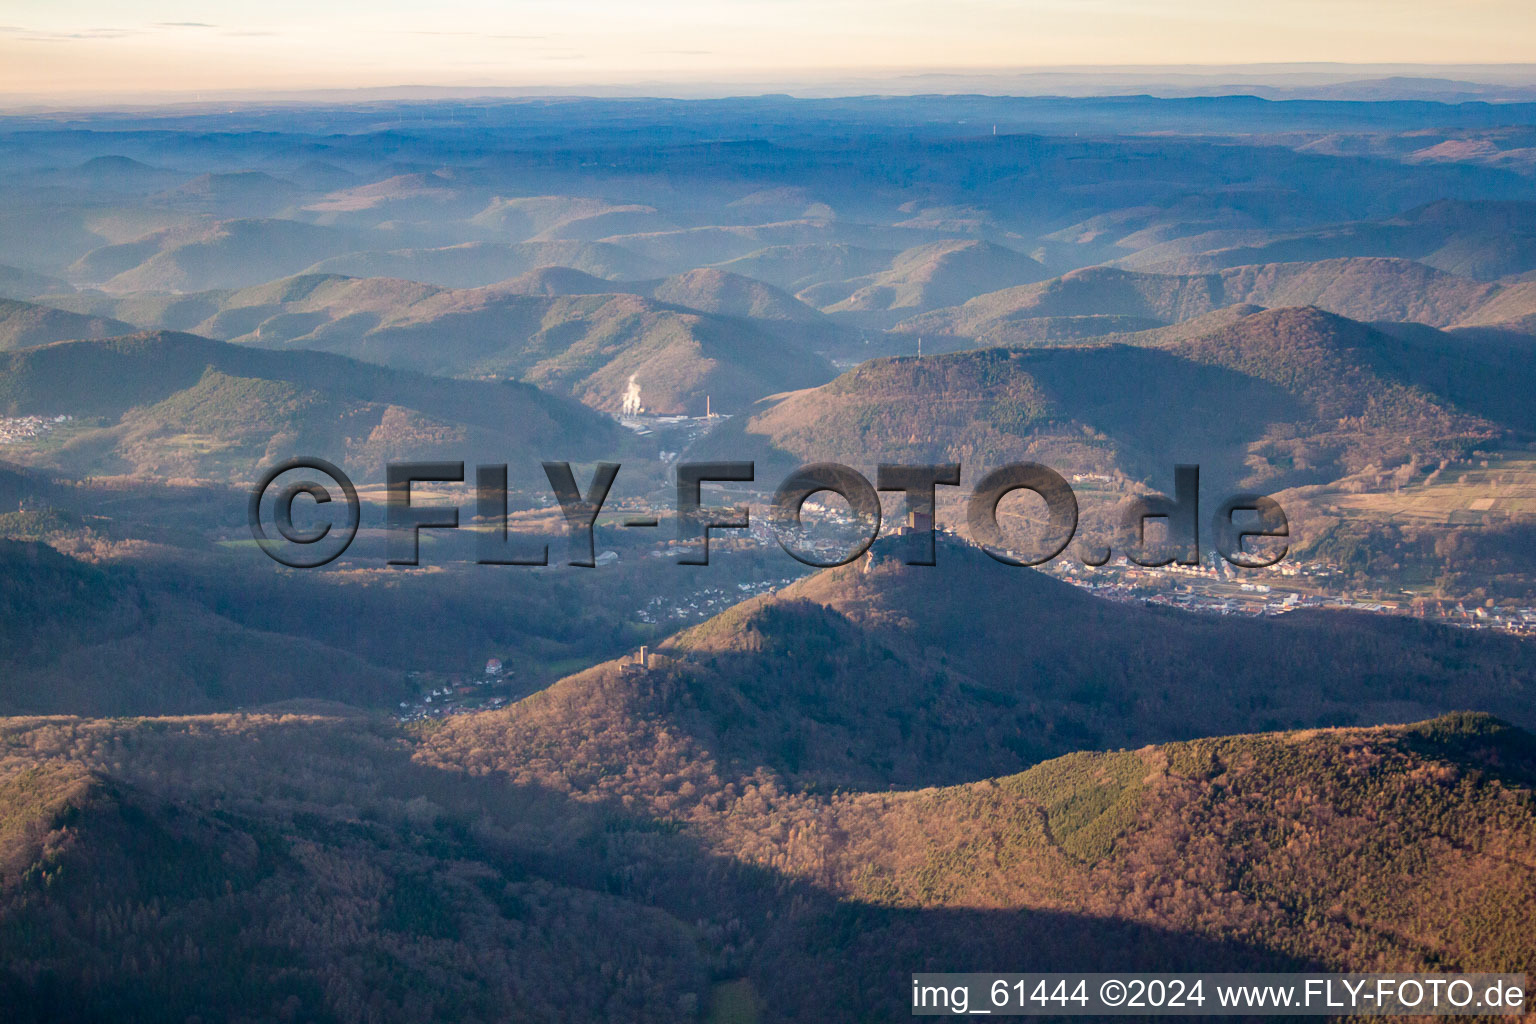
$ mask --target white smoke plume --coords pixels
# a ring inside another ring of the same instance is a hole
[[[636,374],[631,374],[628,379],[628,384],[622,400],[621,413],[625,415],[637,415],[643,411],[640,401],[640,388],[636,381]]]

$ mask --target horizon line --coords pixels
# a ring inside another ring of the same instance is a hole
[[[1464,85],[1531,93],[1518,99],[1536,100],[1536,62],[1410,62],[1266,61],[1217,64],[1082,64],[958,67],[829,68],[817,70],[753,71],[736,74],[661,75],[639,71],[583,81],[557,82],[411,82],[346,85],[321,84],[280,88],[253,85],[210,89],[174,88],[125,91],[94,88],[76,90],[0,91],[0,113],[13,114],[218,104],[313,103],[364,97],[374,101],[483,98],[702,99],[752,98],[780,94],[803,99],[831,99],[875,96],[990,95],[999,98],[1120,98],[1142,95],[1165,99],[1255,96],[1241,90],[1292,91],[1368,84],[1378,80],[1425,77],[1448,86]],[[975,85],[1012,79],[1022,86],[1028,79],[1056,79],[1067,85],[1075,77],[1080,90],[1072,93],[1033,91],[991,93],[976,89],[919,91],[880,89],[901,83],[970,80]],[[1218,94],[1178,95],[1179,86],[1240,90]],[[1143,86],[1173,90],[1171,96],[1127,90],[1139,80]],[[1474,80],[1441,76],[1498,72],[1500,80]],[[1108,90],[1092,89],[1094,78],[1106,79]],[[1437,102],[1431,96],[1401,98]],[[1437,75],[1412,75],[1405,72],[1441,72]],[[1222,75],[1237,76],[1239,80],[1220,81]],[[1511,100],[1484,100],[1502,104]]]

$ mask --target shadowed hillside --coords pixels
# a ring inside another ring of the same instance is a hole
[[[400,672],[312,640],[249,627],[199,601],[190,587],[167,586],[131,566],[87,563],[62,555],[45,544],[0,540],[0,676],[0,714],[35,713],[70,708],[87,715],[207,710],[313,695],[377,706],[404,692]],[[325,676],[317,679],[310,667],[325,664]]]

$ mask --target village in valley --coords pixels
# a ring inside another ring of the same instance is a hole
[[[68,415],[47,416],[33,415],[12,417],[0,417],[0,443],[13,443],[35,439],[71,419]]]
[[[408,672],[407,678],[421,689],[415,700],[400,701],[396,716],[401,722],[443,717],[454,714],[496,709],[505,705],[515,697],[527,695],[516,689],[514,672],[508,670],[501,659],[493,657],[487,660],[481,673],[442,674],[419,671]]]

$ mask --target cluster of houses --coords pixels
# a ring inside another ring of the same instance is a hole
[[[407,677],[423,687],[416,700],[400,701],[396,714],[397,720],[406,721],[445,717],[449,715],[493,709],[505,705],[510,698],[510,675],[499,658],[489,658],[481,675],[452,675],[443,677],[421,672],[410,672]]]
[[[1536,637],[1536,607],[1511,606],[1493,607],[1475,606],[1469,609],[1463,601],[1451,602],[1414,602],[1413,613],[1421,617],[1440,620],[1450,624],[1473,629],[1486,629],[1526,636]]]
[[[0,443],[12,443],[32,439],[52,429],[57,425],[67,422],[71,417],[64,415],[50,417],[33,415],[17,417],[0,417]]]
[[[776,580],[761,580],[738,583],[733,586],[705,587],[683,596],[653,596],[636,613],[636,618],[641,622],[649,624],[699,621],[725,610],[735,604],[754,596],[776,590],[795,582],[796,577],[786,577]]]
[[[1277,615],[1304,608],[1332,608],[1405,615],[1476,629],[1490,629],[1520,635],[1536,635],[1536,607],[1466,607],[1463,602],[1430,600],[1406,597],[1402,600],[1360,599],[1326,591],[1322,585],[1342,578],[1336,569],[1317,562],[1282,563],[1264,571],[1261,582],[1250,573],[1238,574],[1223,561],[1195,566],[1139,567],[1122,558],[1105,566],[1091,569],[1070,563],[1050,567],[1054,575],[1106,599],[1161,604],[1209,614]]]

